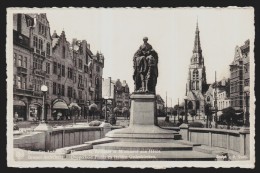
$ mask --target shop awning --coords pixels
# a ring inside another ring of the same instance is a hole
[[[53,109],[68,109],[68,105],[67,107],[66,103],[62,102],[57,102],[53,105]]]
[[[73,102],[68,106],[71,108],[73,107],[78,109],[81,110],[81,108],[77,103]]]
[[[217,114],[217,116],[220,116],[224,113],[222,111],[218,111]]]
[[[26,106],[24,102],[19,100],[14,100],[13,103],[14,106]]]

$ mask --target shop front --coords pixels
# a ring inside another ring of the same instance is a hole
[[[14,113],[13,117],[18,120],[27,120],[26,105],[23,101],[19,100],[14,100],[13,103],[13,115]]]
[[[63,120],[68,119],[68,107],[65,101],[61,99],[57,99],[53,101],[52,106],[52,118],[55,120]]]
[[[28,120],[31,121],[36,121],[40,120],[42,112],[42,105],[38,103],[33,103],[29,105],[29,116]]]

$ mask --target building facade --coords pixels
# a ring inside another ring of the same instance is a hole
[[[13,74],[14,72],[13,81],[14,82],[13,93],[14,113],[18,113],[18,117],[24,120],[35,120],[40,118],[42,110],[42,93],[40,90],[41,85],[50,81],[48,73],[46,73],[46,64],[51,61],[52,52],[51,49],[51,40],[49,23],[47,19],[46,14],[13,14],[13,49],[14,59]]]
[[[157,116],[164,116],[165,114],[165,103],[162,97],[158,94],[156,96],[156,104],[157,112]]]
[[[230,65],[230,92],[231,106],[236,110],[244,111],[246,105],[245,103],[246,99],[245,98],[244,87],[250,85],[250,54],[249,56],[250,48],[250,41],[246,40],[243,46],[236,46],[235,51],[234,59],[232,63]]]
[[[204,65],[204,58],[202,54],[202,52],[200,40],[200,33],[199,28],[197,23],[195,34],[195,39],[194,43],[193,54],[191,58],[188,72],[187,89],[187,105],[188,109],[197,111],[197,114],[201,114],[204,115],[204,108],[205,102],[204,95],[208,89],[208,85],[206,79],[206,68]]]
[[[104,64],[104,57],[101,53],[93,54],[90,49],[90,45],[84,40],[73,39],[71,45],[67,40],[64,30],[59,36],[55,31],[51,37],[49,23],[46,14],[13,14],[13,45],[14,63],[13,78],[14,114],[17,113],[19,118],[26,120],[36,120],[40,119],[42,112],[42,108],[43,94],[40,88],[44,83],[48,88],[45,97],[45,120],[56,119],[58,114],[64,118],[68,117],[69,113],[68,109],[71,104],[79,106],[79,111],[78,115],[86,116],[88,112],[88,106],[92,103],[97,103],[101,108],[102,92],[102,79]]]

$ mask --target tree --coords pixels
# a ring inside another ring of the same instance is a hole
[[[189,114],[191,115],[192,119],[193,123],[194,121],[194,116],[196,115],[196,111],[194,110],[189,110]]]
[[[182,124],[183,123],[183,117],[185,114],[185,113],[182,109],[180,113],[180,116],[181,114],[182,118],[179,118],[179,123]]]
[[[228,127],[226,128],[230,129],[230,126],[233,120],[236,119],[236,112],[234,108],[232,107],[227,107],[229,108],[225,108],[222,110],[222,114],[223,113],[221,117],[222,121],[226,122]]]
[[[174,125],[176,121],[177,112],[178,114],[177,110],[173,109],[173,112],[172,113],[174,117]]]

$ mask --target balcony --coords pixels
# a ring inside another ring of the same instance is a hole
[[[95,90],[94,87],[89,87],[89,91],[91,92],[95,92],[93,91]]]
[[[31,90],[23,89],[19,88],[15,88],[14,86],[13,91],[14,95],[15,94],[27,96],[32,96],[33,95],[33,91]]]
[[[46,73],[45,72],[45,71],[37,69],[34,69],[33,71],[36,76],[43,77],[44,78]]]
[[[17,70],[18,73],[27,75],[27,68],[20,66],[19,67],[18,65]]]
[[[41,51],[41,56],[45,58],[46,56],[45,51]]]
[[[36,49],[36,53],[40,55],[40,50],[38,49]]]
[[[40,97],[42,97],[42,92],[40,91],[33,91],[33,96]]]
[[[84,89],[84,84],[80,83],[78,84],[78,88],[83,89]]]

